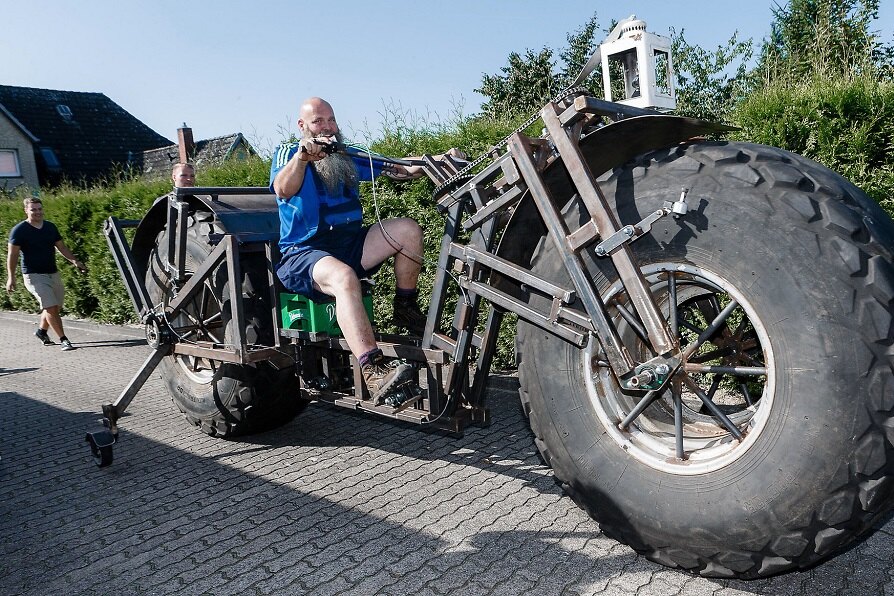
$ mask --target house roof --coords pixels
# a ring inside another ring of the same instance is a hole
[[[218,164],[228,159],[236,148],[244,146],[249,153],[254,154],[254,150],[241,133],[234,134],[196,141],[195,146],[195,153],[191,161],[199,166],[206,164]],[[161,172],[166,175],[170,173],[172,165],[179,161],[179,149],[177,144],[172,144],[167,146],[145,151],[143,155],[143,171],[148,174],[153,174]]]
[[[36,143],[40,140],[32,133],[11,113],[0,103],[0,112],[10,120],[24,135],[30,139],[32,143]]]
[[[143,151],[171,144],[171,141],[155,132],[102,93],[66,91],[0,85],[0,109],[33,139],[39,156],[41,148],[50,148],[58,160],[61,174],[72,180],[86,179],[92,181],[108,173],[113,164],[130,164],[141,168]]]

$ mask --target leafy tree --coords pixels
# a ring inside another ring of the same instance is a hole
[[[567,45],[557,52],[547,47],[538,52],[527,50],[524,56],[514,52],[509,56],[508,65],[500,69],[502,74],[484,75],[481,88],[475,90],[489,99],[482,105],[483,115],[492,117],[528,115],[535,112],[548,100],[572,84],[608,31],[599,28],[598,16],[595,12],[582,27],[566,36]],[[751,87],[747,66],[752,57],[752,40],[740,41],[736,34],[724,45],[711,52],[690,44],[685,40],[682,29],[679,34],[672,31],[679,114],[716,120],[725,120],[732,107]],[[602,96],[602,78],[601,65],[581,84],[597,96]],[[608,30],[615,26],[614,20]],[[557,54],[558,64],[553,60]]]
[[[740,41],[736,32],[724,45],[720,45],[712,52],[687,42],[682,29],[678,32],[671,29],[672,49],[676,79],[677,114],[717,121],[726,121],[735,104],[748,94],[753,86],[753,78],[749,73],[748,65],[753,55],[753,44],[751,39]]]
[[[507,66],[501,68],[501,74],[483,76],[481,87],[475,90],[489,99],[482,106],[482,114],[489,117],[522,116],[536,112],[548,101],[572,83],[601,40],[596,39],[598,20],[595,13],[583,27],[566,36],[568,45],[557,53],[561,62],[556,63],[554,50],[546,47],[538,51],[527,49],[523,56],[516,52],[510,53]],[[596,70],[583,85],[601,84],[601,75]]]
[[[891,49],[883,47],[876,33],[870,31],[871,22],[878,18],[878,0],[791,0],[784,6],[776,6],[773,10],[774,19],[769,39],[764,44],[759,62],[759,71],[767,83],[783,76],[796,80],[815,73],[856,73],[875,70],[890,63]]]
[[[489,98],[482,106],[483,114],[490,117],[526,114],[537,110],[553,95],[558,92],[560,84],[554,72],[553,50],[545,47],[541,51],[526,50],[523,56],[514,51],[509,55],[508,65],[501,68],[502,75],[484,75],[481,87],[475,90]]]
[[[567,35],[567,47],[559,52],[562,63],[560,71],[560,76],[563,86],[570,86],[583,68],[590,57],[595,51],[604,36],[605,32],[599,30],[597,13],[594,13],[584,26],[578,30]],[[602,87],[601,68],[597,67],[591,75],[580,84],[595,92]],[[597,33],[602,34],[597,39]]]

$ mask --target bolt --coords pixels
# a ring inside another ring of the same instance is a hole
[[[670,371],[670,367],[666,364],[660,364],[655,367],[655,372],[659,375],[666,375]]]

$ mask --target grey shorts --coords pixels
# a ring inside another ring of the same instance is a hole
[[[41,310],[56,306],[62,306],[64,299],[64,287],[60,272],[48,274],[37,273],[29,274],[23,274],[24,282],[26,289],[39,301]]]

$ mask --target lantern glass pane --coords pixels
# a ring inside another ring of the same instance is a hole
[[[641,93],[637,58],[635,49],[626,50],[609,56],[609,63],[611,87],[611,96],[616,101],[639,97]]]
[[[656,91],[660,94],[671,96],[670,73],[670,60],[668,52],[662,50],[654,49],[654,55],[655,75]]]

